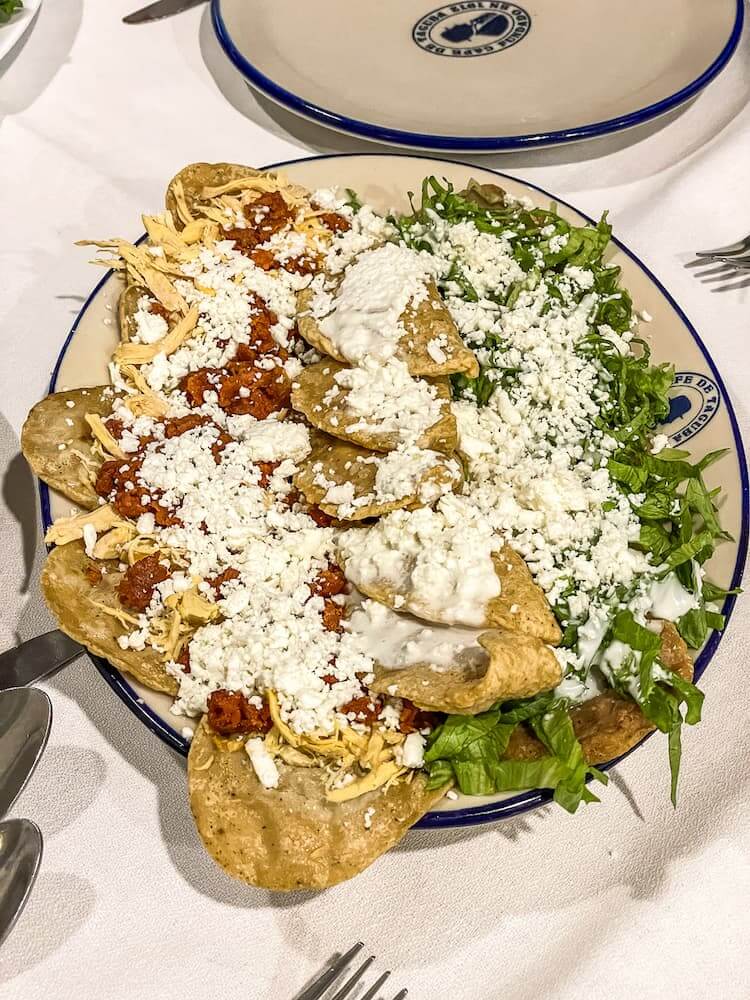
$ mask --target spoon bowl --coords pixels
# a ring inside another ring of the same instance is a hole
[[[25,906],[36,878],[42,856],[43,842],[41,833],[36,825],[27,819],[13,819],[0,822],[0,946],[12,929]]]
[[[38,764],[47,742],[52,719],[52,709],[50,701],[45,692],[36,688],[15,688],[0,692],[0,817],[7,814]]]

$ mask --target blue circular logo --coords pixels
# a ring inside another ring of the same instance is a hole
[[[531,18],[524,8],[504,0],[465,0],[437,8],[424,16],[415,24],[412,34],[414,41],[424,50],[436,55],[461,58],[487,55],[507,49],[523,39],[530,32]]]
[[[705,375],[693,372],[679,372],[675,374],[670,403],[670,411],[664,422],[665,431],[669,436],[671,445],[680,446],[698,434],[711,420],[721,405],[721,396],[717,385],[714,380]]]

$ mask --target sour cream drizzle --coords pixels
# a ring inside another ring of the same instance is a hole
[[[416,304],[426,297],[426,282],[436,274],[437,266],[431,255],[393,244],[387,244],[376,249],[363,253],[346,272],[335,298],[321,287],[317,289],[312,305],[312,314],[320,319],[320,329],[344,358],[357,363],[367,356],[383,363],[396,353],[398,342],[405,331],[400,318],[409,303]]]
[[[442,625],[430,625],[410,615],[397,613],[373,600],[366,600],[351,613],[349,621],[351,630],[360,651],[382,666],[395,669],[418,664],[429,664],[437,668],[471,664],[481,666],[487,662],[487,653],[476,641],[482,630]]]

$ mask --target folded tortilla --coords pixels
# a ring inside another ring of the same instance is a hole
[[[120,604],[117,593],[117,587],[123,575],[118,569],[118,560],[94,561],[86,555],[82,541],[74,541],[53,549],[49,555],[41,576],[41,587],[46,602],[58,621],[60,628],[70,637],[86,646],[91,653],[99,655],[149,688],[176,696],[178,689],[177,681],[167,673],[161,655],[149,645],[142,651],[121,649],[116,638],[133,630],[138,626],[122,626],[115,616],[108,614],[96,605],[104,605],[119,611],[126,611]],[[98,582],[93,582],[87,572],[94,568],[107,571]]]
[[[278,788],[268,790],[261,785],[244,750],[229,751],[217,749],[204,717],[194,734],[188,760],[188,781],[191,808],[199,834],[207,850],[228,874],[257,887],[282,891],[325,888],[355,876],[399,841],[416,821],[445,793],[446,788],[428,791],[423,776],[415,773],[409,782],[403,780],[343,802],[329,802],[325,795],[326,771],[321,767],[297,768],[276,760],[280,778]]]
[[[86,389],[77,389],[54,393],[36,404],[25,421],[21,434],[21,450],[34,473],[50,487],[85,509],[92,509],[98,505],[99,498],[94,489],[96,473],[101,465],[101,458],[94,450],[95,440],[85,419],[86,414],[108,415],[111,411],[111,390],[107,387],[99,386]]]
[[[611,689],[602,693],[574,707],[570,713],[575,733],[580,742],[587,762],[591,764],[603,764],[627,752],[655,728],[635,702]],[[685,643],[672,623],[664,621],[662,625],[660,662],[666,667],[690,681],[693,675],[693,663]],[[505,757],[510,759],[533,760],[544,756],[547,752],[544,746],[529,729],[522,725],[513,732]]]
[[[543,591],[534,581],[524,560],[510,546],[506,545],[491,557],[501,585],[500,595],[487,602],[484,620],[479,627],[496,628],[537,637],[547,644],[556,645],[561,641],[562,633]],[[400,585],[386,578],[374,580],[362,579],[353,562],[341,551],[340,561],[349,579],[365,595],[393,609],[408,612],[426,621],[444,622],[440,609],[430,606],[423,594],[412,591],[410,581]],[[453,624],[471,626],[475,623],[458,621]]]
[[[190,214],[196,218],[201,217],[199,206],[205,204],[207,200],[203,192],[207,188],[215,188],[241,178],[263,176],[264,172],[243,165],[228,163],[212,163],[200,162],[188,165],[178,172],[169,183],[166,194],[166,209],[171,212],[176,229],[182,230],[186,224],[180,211],[180,204],[186,206]]]
[[[338,519],[356,521],[381,516],[395,509],[413,509],[434,503],[445,491],[459,488],[462,481],[460,466],[440,453],[430,452],[435,464],[414,476],[413,486],[407,494],[397,498],[378,496],[376,489],[377,465],[387,459],[386,455],[338,439],[318,431],[310,431],[311,452],[298,465],[299,470],[294,477],[294,484],[308,502],[317,506],[327,514]],[[326,484],[333,484],[335,493],[341,494],[335,501],[327,498],[330,486],[319,483],[321,476]]]
[[[393,670],[379,664],[375,666],[374,680],[369,686],[373,692],[408,699],[422,709],[447,713],[474,715],[487,710],[498,701],[529,697],[557,686],[562,676],[561,668],[554,654],[544,643],[535,637],[516,633],[491,630],[479,634],[476,640],[486,653],[486,657],[458,656],[449,668],[440,668],[425,662]]]
[[[472,351],[464,345],[453,320],[434,283],[427,283],[427,294],[416,307],[410,304],[401,316],[405,331],[399,342],[396,356],[407,364],[410,375],[434,377],[456,373],[465,373],[473,378],[479,374],[479,365]],[[314,294],[311,290],[305,289],[298,295],[298,312],[297,323],[300,334],[315,349],[341,362],[352,360],[338,350],[322,331],[317,320],[310,312]],[[441,344],[444,360],[436,360],[427,345],[436,340]]]
[[[361,418],[347,410],[346,401],[349,389],[339,387],[335,379],[337,373],[348,367],[330,359],[305,367],[295,379],[291,398],[293,407],[304,414],[312,425],[333,436],[373,450],[386,452],[396,448],[405,437],[396,430],[379,431],[371,426],[364,428],[355,427]],[[416,442],[420,448],[435,450],[450,454],[456,450],[458,444],[457,425],[450,407],[450,386],[447,379],[435,379],[434,383],[438,398],[443,401],[440,419],[423,432]],[[325,396],[336,387],[340,390],[334,400],[326,401]]]

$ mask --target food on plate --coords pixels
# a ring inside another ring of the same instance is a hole
[[[424,777],[413,772],[409,782],[393,782],[381,788],[332,801],[327,793],[323,768],[298,766],[279,761],[275,766],[274,787],[266,787],[258,777],[246,752],[218,749],[205,721],[197,728],[188,757],[188,775],[191,806],[200,835],[212,855],[225,870],[251,884],[278,890],[325,888],[354,876],[403,837],[405,831],[443,796],[443,789],[429,790]]]
[[[497,702],[521,698],[553,689],[563,679],[560,664],[551,649],[541,639],[519,633],[428,624],[414,616],[394,613],[378,601],[366,601],[349,615],[351,630],[364,633],[372,647],[376,663],[370,689],[378,694],[404,698],[426,711],[472,715],[485,711]]]
[[[461,486],[463,479],[460,463],[438,452],[407,445],[385,454],[356,446],[317,431],[310,431],[310,453],[299,463],[299,470],[294,477],[294,484],[309,503],[316,505],[327,514],[339,520],[357,521],[381,516],[395,509],[413,509],[433,503],[440,496]]]
[[[381,362],[394,358],[405,363],[411,375],[432,377],[461,373],[476,377],[479,371],[477,360],[460,338],[454,322],[432,279],[435,271],[431,255],[424,251],[416,252],[391,242],[361,253],[339,281],[335,275],[320,283],[315,290],[307,289],[299,295],[299,330],[305,340],[323,354],[342,362],[358,363],[370,359]]]
[[[92,481],[101,461],[101,453],[97,439],[92,432],[90,421],[92,416],[108,415],[111,411],[111,403],[106,386],[68,390],[50,395],[35,406],[23,426],[21,440],[22,452],[35,474],[46,483],[75,503],[87,509],[94,507],[99,500]]]
[[[614,690],[610,689],[576,706],[570,712],[574,732],[581,745],[586,761],[591,764],[601,764],[618,757],[627,752],[649,732],[656,728],[645,717],[635,702]],[[660,657],[662,665],[686,681],[692,681],[693,663],[675,626],[669,622],[660,622]],[[519,725],[513,732],[505,755],[511,759],[532,760],[544,756],[545,746],[526,725]]]
[[[513,199],[491,184],[459,192],[430,177],[410,214],[383,214],[336,188],[307,191],[281,175],[232,164],[191,164],[169,182],[165,211],[144,217],[145,241],[103,240],[92,243],[122,280],[118,312],[120,339],[110,359],[110,386],[57,392],[33,408],[22,434],[23,451],[38,476],[78,506],[49,526],[42,588],[61,628],[149,688],[172,695],[174,720],[196,720],[188,764],[189,802],[205,847],[228,872],[253,885],[274,889],[322,888],[357,874],[391,846],[440,799],[542,787],[570,812],[595,798],[587,782],[607,779],[595,766],[625,751],[654,727],[668,734],[674,799],[679,765],[681,724],[699,721],[702,695],[694,685],[687,643],[697,649],[723,621],[717,605],[726,593],[706,580],[703,565],[725,535],[702,472],[719,454],[693,462],[658,433],[673,375],[669,366],[652,366],[618,270],[604,261],[610,225],[574,227],[555,212]]]
[[[41,584],[44,597],[63,631],[97,655],[101,656],[151,689],[174,695],[179,690],[175,678],[166,672],[163,654],[158,648],[151,646],[140,649],[120,646],[118,639],[139,623],[132,607],[122,604],[118,597],[129,570],[121,571],[107,555],[97,558],[86,553],[84,541],[77,539],[55,547],[50,554],[42,574]]]
[[[331,435],[377,451],[392,451],[402,444],[414,442],[421,449],[432,449],[452,455],[458,444],[456,422],[450,408],[450,385],[447,379],[424,380],[412,378],[403,362],[392,359],[386,364],[367,363],[353,368],[328,359],[311,365],[301,371],[292,387],[292,404],[315,427]]]
[[[394,609],[406,611],[430,622],[479,627],[500,627],[538,637],[553,645],[560,643],[562,634],[543,592],[534,581],[526,564],[515,551],[474,516],[474,510],[460,498],[452,499],[446,497],[438,511],[430,508],[412,516],[397,514],[382,519],[364,532],[360,530],[344,533],[339,541],[343,570],[361,592]]]

